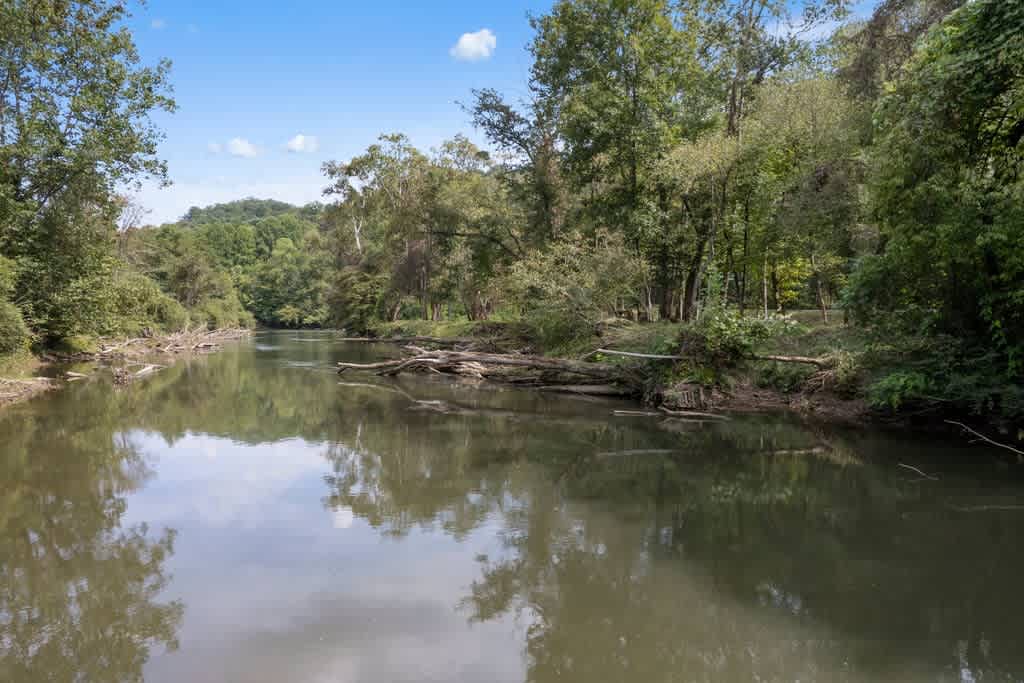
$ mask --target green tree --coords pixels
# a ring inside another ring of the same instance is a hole
[[[0,5],[0,133],[0,253],[18,261],[21,277],[14,296],[31,324],[48,336],[92,330],[83,317],[68,307],[104,308],[94,300],[104,295],[103,278],[110,270],[105,263],[110,254],[115,190],[144,176],[166,177],[165,165],[155,155],[160,136],[150,119],[152,111],[175,109],[168,94],[166,61],[152,67],[143,67],[127,27],[127,3],[114,0],[84,0],[57,3],[34,0],[16,0]]]
[[[880,254],[860,265],[849,303],[864,323],[896,318],[906,331],[946,334],[958,340],[933,376],[931,389],[963,399],[970,394],[982,405],[1000,404],[1010,413],[1024,409],[1013,389],[1024,376],[1024,174],[1024,7],[1020,3],[980,0],[962,6],[928,34],[879,105],[872,182],[874,205],[885,245]]]

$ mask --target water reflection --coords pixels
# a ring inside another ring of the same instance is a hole
[[[178,601],[163,601],[158,597],[169,581],[163,565],[175,546],[173,529],[151,534],[145,524],[126,526],[122,523],[127,496],[141,487],[153,475],[141,453],[129,439],[113,436],[108,424],[92,421],[100,415],[55,414],[21,411],[4,414],[0,422],[0,571],[0,681],[95,681],[100,683],[139,680],[152,648],[174,649],[184,606]],[[49,448],[38,448],[43,439]]]
[[[242,350],[182,363],[123,391],[95,381],[18,409],[0,420],[5,468],[3,575],[3,680],[62,678],[73,662],[95,660],[93,681],[145,677],[149,681],[486,680],[500,681],[1017,680],[1024,674],[1020,577],[1024,555],[1015,542],[1024,527],[1015,472],[996,470],[982,450],[965,466],[963,454],[887,435],[868,437],[759,418],[718,424],[612,417],[612,404],[419,378],[390,381],[333,375],[333,361],[387,351],[337,345],[326,335],[264,334]],[[109,615],[108,625],[78,639],[83,595],[92,595],[90,625]],[[895,463],[909,462],[939,478],[925,481]],[[178,529],[163,538],[137,525]],[[180,639],[180,653],[160,654]],[[56,558],[78,559],[74,571]],[[59,544],[45,553],[42,537]]]

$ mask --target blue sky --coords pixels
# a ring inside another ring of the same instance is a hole
[[[179,111],[155,119],[167,136],[159,152],[168,161],[173,187],[161,189],[146,184],[136,201],[152,211],[149,221],[174,221],[190,207],[252,196],[302,203],[318,199],[324,183],[319,168],[324,160],[354,157],[384,132],[403,131],[424,150],[461,131],[476,137],[457,102],[469,100],[471,88],[496,87],[513,97],[524,94],[530,60],[525,48],[531,36],[526,13],[543,13],[551,0],[504,0],[500,2],[365,0],[267,2],[262,0],[194,3],[175,0],[153,0],[135,12],[131,25],[144,61],[151,64],[165,56],[174,62],[171,77]]]
[[[150,222],[174,221],[191,207],[253,196],[302,203],[319,199],[324,182],[319,170],[323,160],[349,158],[363,151],[380,133],[401,131],[424,151],[461,131],[481,143],[458,104],[469,100],[472,88],[493,87],[513,98],[524,96],[530,60],[526,47],[531,36],[527,13],[541,14],[549,8],[552,0],[504,0],[487,2],[464,0],[378,0],[208,1],[153,0],[136,11],[131,23],[143,60],[151,65],[164,56],[174,62],[171,76],[179,111],[156,118],[167,137],[159,152],[168,161],[173,187],[145,186],[135,199],[150,212]]]

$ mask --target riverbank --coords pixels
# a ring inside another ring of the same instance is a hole
[[[212,330],[185,330],[174,333],[122,339],[79,340],[75,348],[49,349],[35,355],[27,351],[0,359],[0,408],[28,400],[42,393],[56,389],[66,382],[79,381],[104,368],[110,367],[116,383],[124,384],[150,375],[165,367],[155,362],[163,357],[217,352],[226,344],[247,337],[252,330],[238,328]],[[93,367],[81,367],[77,364],[91,364]]]
[[[555,346],[545,345],[526,325],[516,322],[452,322],[404,321],[379,325],[373,331],[377,338],[393,342],[414,339],[417,346],[531,355],[574,362],[587,361],[607,367],[626,367],[639,379],[629,382],[626,393],[650,406],[663,409],[738,412],[785,412],[816,421],[856,425],[897,425],[932,430],[949,428],[949,419],[982,425],[1012,441],[1014,432],[1010,424],[957,411],[942,403],[931,406],[892,406],[872,396],[871,387],[876,378],[888,370],[873,354],[867,334],[843,323],[841,314],[822,322],[820,312],[805,311],[785,316],[772,323],[773,331],[748,342],[735,329],[709,330],[672,322],[640,323],[610,319],[589,334]]]

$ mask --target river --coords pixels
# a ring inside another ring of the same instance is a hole
[[[739,417],[723,423],[612,415],[623,404],[424,376],[386,380],[368,375],[335,375],[335,361],[376,359],[393,348],[345,345],[328,332],[263,332],[218,354],[188,359],[124,388],[97,377],[0,412],[0,681],[174,682],[613,681],[1024,681],[1024,478],[990,450],[953,440],[939,442],[910,434],[811,427],[783,417]]]

